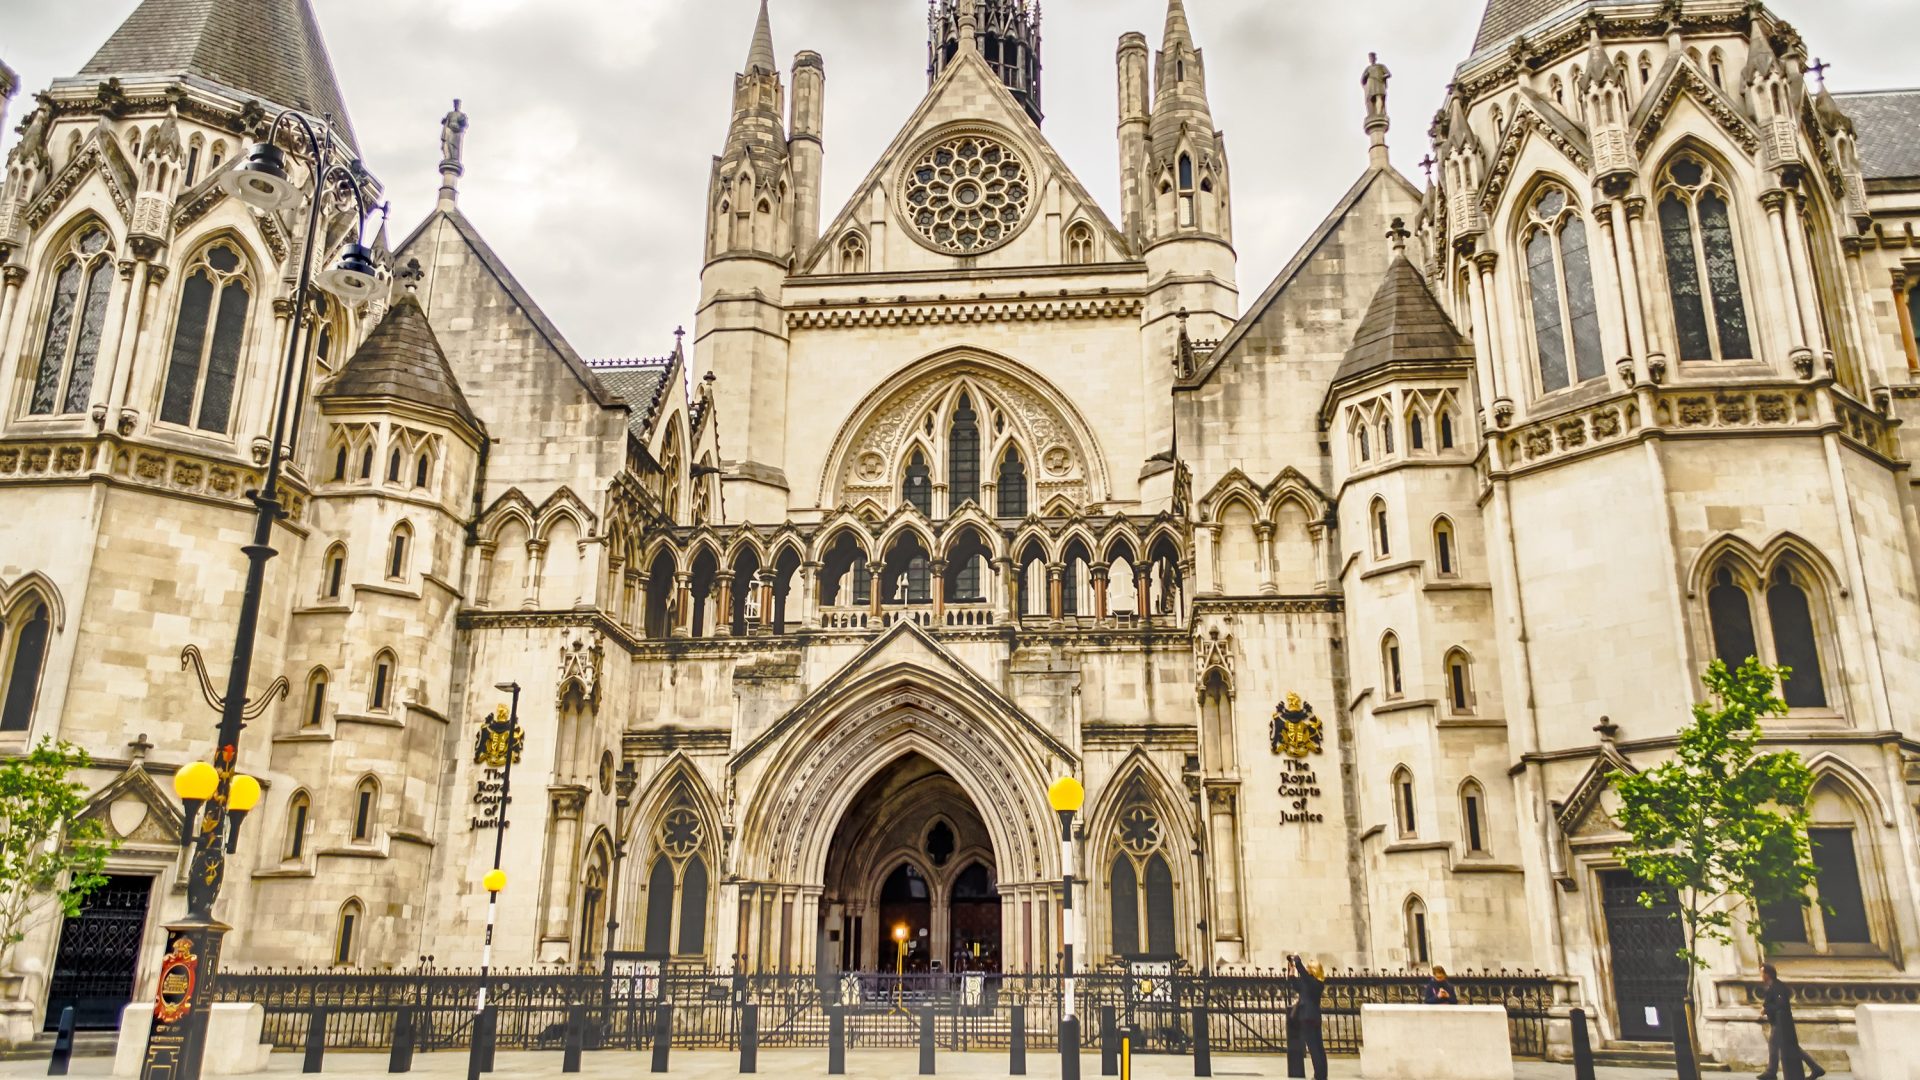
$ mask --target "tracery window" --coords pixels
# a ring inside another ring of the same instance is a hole
[[[865,238],[857,232],[850,232],[842,238],[839,247],[839,271],[844,274],[857,274],[866,272],[867,264],[867,252]]]
[[[4,704],[0,706],[0,731],[26,731],[30,726],[51,629],[50,611],[46,602],[31,600],[18,606],[0,627],[0,659],[4,659]]]
[[[100,228],[90,226],[78,232],[69,242],[54,271],[53,296],[27,411],[30,415],[83,414],[88,408],[111,288],[114,263],[107,233]]]
[[[904,476],[902,497],[905,502],[919,510],[922,515],[931,517],[933,512],[930,470],[924,454],[916,449],[909,458]]]
[[[1658,213],[1672,310],[1682,361],[1748,359],[1753,355],[1730,214],[1728,188],[1715,169],[1700,158],[1683,154],[1670,163],[1661,176]]]
[[[1164,853],[1164,830],[1156,809],[1148,802],[1143,789],[1136,787],[1118,818],[1115,840],[1116,850],[1109,865],[1109,898],[1112,953],[1121,956],[1173,957],[1177,953],[1172,872]]]
[[[1002,457],[998,473],[996,497],[998,502],[997,513],[1001,518],[1022,518],[1027,515],[1029,504],[1028,481],[1024,461],[1017,446],[1009,445]]]
[[[1376,497],[1371,503],[1369,513],[1369,525],[1373,538],[1375,558],[1385,558],[1391,554],[1388,511],[1384,499]]]
[[[1092,229],[1084,222],[1078,222],[1070,226],[1066,234],[1066,261],[1068,265],[1086,265],[1094,262],[1094,235]]]
[[[1712,573],[1706,600],[1715,656],[1734,669],[1751,656],[1792,670],[1781,688],[1781,696],[1791,708],[1827,708],[1820,635],[1816,625],[1815,597],[1820,593],[1818,580],[1799,559],[1788,558],[1778,560],[1764,579],[1756,577],[1746,566],[1727,558]],[[1761,625],[1768,631],[1764,642],[1756,629]],[[1764,618],[1756,619],[1756,607],[1764,610]]]
[[[950,508],[957,508],[969,501],[978,502],[980,497],[980,434],[976,415],[968,395],[962,392],[955,409],[949,430],[948,461],[948,499]]]
[[[1811,904],[1803,906],[1797,899],[1762,907],[1763,939],[1770,945],[1798,946],[1791,951],[1833,955],[1873,955],[1882,951],[1875,939],[1875,920],[1885,922],[1881,888],[1870,892],[1865,883],[1881,884],[1873,834],[1876,824],[1839,782],[1829,777],[1817,782],[1808,801],[1810,822],[1807,832],[1816,873]]]
[[[191,265],[183,286],[160,410],[161,421],[224,434],[228,429],[249,309],[251,284],[242,258],[231,245],[221,241],[204,250]]]
[[[1529,300],[1542,393],[1549,393],[1605,375],[1586,229],[1578,210],[1565,191],[1557,186],[1543,187],[1529,208],[1529,221],[1524,232]]]
[[[697,956],[705,954],[708,896],[710,889],[709,869],[704,853],[705,825],[684,791],[676,793],[674,803],[662,816],[655,832],[656,855],[648,875],[644,940],[645,952],[662,955]]]
[[[974,134],[963,134],[940,139],[928,146],[902,180],[903,210],[921,238],[936,249],[958,254],[973,254],[990,250],[1008,241],[1021,224],[1034,199],[1030,181],[1021,153],[998,140]]]

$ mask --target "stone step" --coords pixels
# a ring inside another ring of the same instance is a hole
[[[1671,1044],[1654,1042],[1615,1042],[1594,1050],[1595,1065],[1605,1066],[1660,1069],[1674,1067],[1674,1052]],[[1699,1064],[1702,1072],[1730,1072],[1726,1064],[1706,1059]]]
[[[110,1057],[115,1054],[118,1041],[118,1032],[106,1031],[84,1031],[75,1033],[73,1053],[74,1057]],[[46,1060],[50,1057],[55,1039],[55,1032],[40,1032],[31,1042],[11,1047],[0,1047],[0,1060]]]

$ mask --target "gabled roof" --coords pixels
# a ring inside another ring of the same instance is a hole
[[[596,361],[589,366],[608,389],[623,398],[630,407],[629,432],[644,445],[648,442],[679,368],[679,357],[678,353],[665,357],[631,361]]]
[[[144,74],[193,75],[278,106],[291,107],[316,117],[331,113],[341,136],[351,147],[355,141],[344,103],[310,0],[143,0],[78,73],[79,77],[125,77]]]
[[[1895,179],[1920,178],[1920,89],[1893,89],[1838,94],[1834,95],[1839,107],[1854,121],[1863,176],[1868,179]]]
[[[534,326],[541,338],[562,360],[567,369],[574,374],[596,403],[604,406],[617,404],[618,399],[590,369],[457,206],[436,208],[395,249],[396,254],[405,252],[417,243],[435,222],[445,220],[498,282],[511,300]]]
[[[455,416],[477,432],[485,429],[470,407],[418,301],[412,293],[405,293],[394,302],[392,308],[319,395],[323,398],[389,397],[418,404]]]
[[[1354,341],[1337,370],[1332,381],[1336,384],[1391,365],[1430,362],[1473,362],[1473,347],[1459,332],[1437,302],[1419,272],[1403,252],[1396,254],[1354,337]]]

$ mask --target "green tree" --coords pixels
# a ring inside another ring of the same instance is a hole
[[[1735,671],[1714,659],[1704,678],[1710,699],[1693,705],[1691,723],[1681,730],[1674,758],[1636,773],[1612,772],[1610,779],[1621,799],[1615,821],[1631,839],[1615,851],[1627,869],[1647,884],[1639,900],[1648,907],[1671,902],[1684,931],[1679,957],[1689,965],[1684,1015],[1689,1036],[1696,1036],[1693,971],[1708,966],[1700,950],[1706,942],[1731,944],[1743,914],[1745,930],[1762,940],[1766,929],[1761,913],[1763,905],[1805,903],[1816,873],[1807,836],[1807,800],[1814,777],[1795,751],[1760,753],[1761,717],[1786,715],[1787,706],[1774,688],[1792,673],[1787,667],[1771,668],[1750,657]]]
[[[82,748],[45,737],[28,754],[0,762],[0,971],[5,971],[12,950],[34,926],[58,913],[70,917],[77,916],[86,897],[107,881],[103,872],[108,855],[120,845],[118,839],[109,839],[99,819],[79,820],[86,805],[85,786],[69,778],[73,771],[90,766],[90,758]]]

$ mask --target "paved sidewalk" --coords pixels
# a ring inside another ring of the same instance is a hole
[[[918,1075],[916,1052],[866,1050],[849,1053],[847,1076],[853,1080],[894,1080]],[[827,1077],[825,1051],[765,1050],[760,1053],[758,1075],[785,1080],[808,1080]],[[668,1076],[698,1080],[729,1080],[739,1075],[737,1054],[718,1051],[675,1051]],[[585,1053],[580,1077],[584,1080],[640,1080],[649,1075],[650,1056],[644,1052]],[[498,1052],[494,1080],[562,1077],[560,1052]],[[1008,1076],[1004,1053],[944,1053],[936,1059],[937,1076],[985,1079]],[[328,1054],[323,1075],[340,1080],[390,1080],[384,1054],[339,1051]],[[1285,1077],[1285,1058],[1270,1056],[1216,1056],[1213,1062],[1214,1077]],[[463,1051],[416,1055],[411,1075],[426,1080],[464,1080],[468,1056]],[[1173,1080],[1192,1076],[1191,1058],[1144,1055],[1135,1058],[1134,1076],[1140,1080]],[[1516,1064],[1516,1080],[1572,1080],[1572,1066],[1524,1060]],[[1601,1068],[1597,1070],[1598,1080],[1671,1080],[1674,1069]],[[45,1060],[0,1061],[0,1078],[11,1080],[46,1076]],[[284,1080],[299,1076],[303,1059],[299,1053],[275,1053],[264,1076]],[[108,1077],[112,1071],[111,1057],[74,1058],[70,1075],[78,1077]],[[1055,1054],[1030,1054],[1028,1076],[1039,1078],[1060,1077],[1059,1060]],[[1360,1076],[1357,1058],[1333,1058],[1329,1080],[1356,1080]],[[1101,1074],[1098,1055],[1083,1058],[1083,1080],[1097,1080]],[[1850,1073],[1828,1073],[1829,1080],[1850,1080]],[[1732,1078],[1746,1075],[1745,1071],[1708,1075]]]

